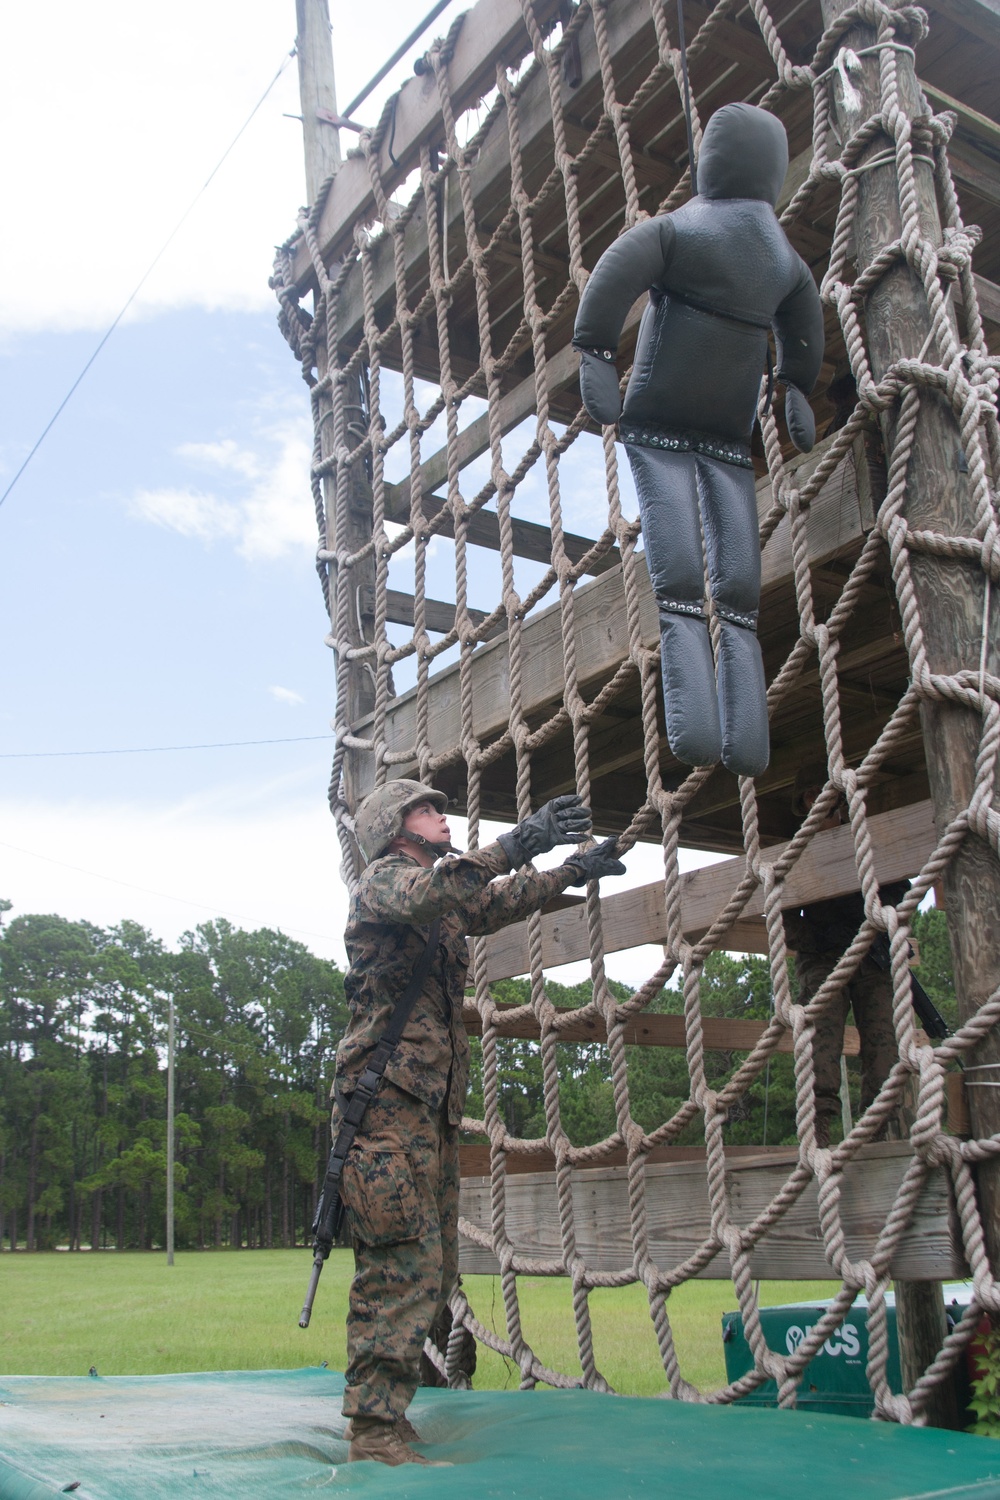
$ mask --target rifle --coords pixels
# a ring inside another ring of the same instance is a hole
[[[304,1329],[309,1326],[313,1304],[323,1267],[341,1230],[346,1210],[340,1196],[340,1179],[346,1158],[368,1106],[377,1091],[388,1056],[379,1071],[369,1065],[352,1095],[329,1157],[324,1181],[311,1229],[313,1236],[313,1266],[305,1300],[299,1320],[299,1326]]]
[[[345,1209],[340,1197],[340,1181],[345,1161],[371,1102],[378,1090],[387,1065],[402,1034],[417,996],[422,988],[438,945],[441,919],[437,918],[430,925],[424,948],[404,993],[396,1003],[389,1023],[349,1100],[329,1157],[325,1178],[311,1229],[313,1236],[313,1265],[305,1301],[299,1319],[299,1327],[309,1327],[313,1304],[323,1267],[343,1224]]]
[[[949,1026],[915,975],[911,971],[910,976],[911,1002],[927,1036],[940,1040],[949,1035]],[[886,973],[891,970],[891,957],[889,941],[886,933],[879,931],[869,950],[869,955],[878,968]]]

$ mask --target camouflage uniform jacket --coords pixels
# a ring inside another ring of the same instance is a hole
[[[337,1051],[335,1091],[348,1095],[389,1023],[394,1004],[404,991],[423,949],[428,927],[435,917],[441,917],[439,948],[384,1077],[436,1110],[446,1102],[449,1122],[458,1125],[463,1113],[469,1071],[469,1044],[461,1012],[470,956],[464,935],[488,934],[525,917],[564,889],[576,873],[561,866],[546,872],[531,871],[494,880],[511,869],[502,846],[493,843],[478,851],[446,858],[427,869],[405,853],[388,853],[367,867],[351,900],[345,939],[350,964],[344,987],[352,1016]]]

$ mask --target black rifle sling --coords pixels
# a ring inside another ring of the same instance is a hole
[[[431,924],[423,951],[404,992],[396,1003],[390,1020],[348,1102],[329,1160],[314,1229],[318,1227],[323,1206],[329,1211],[331,1193],[339,1194],[339,1185],[344,1163],[372,1100],[377,1092],[389,1061],[400,1039],[414,1004],[424,984],[439,943],[441,919],[437,917]]]

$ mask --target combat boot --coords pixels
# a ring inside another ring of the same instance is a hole
[[[406,1444],[420,1443],[423,1441],[416,1429],[405,1415],[396,1420],[395,1426],[398,1434]]]
[[[444,1461],[428,1459],[414,1451],[402,1437],[399,1423],[382,1421],[376,1418],[357,1416],[352,1419],[345,1436],[350,1437],[349,1458],[351,1462],[369,1460],[393,1466],[411,1463],[424,1466],[451,1466]]]

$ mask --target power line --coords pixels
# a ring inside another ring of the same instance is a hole
[[[213,913],[252,927],[251,919],[216,906],[171,895],[113,877],[10,844],[0,840],[0,847],[83,875],[117,885],[139,893]],[[290,926],[289,930],[327,942],[334,940],[329,933],[321,934],[305,929]]]
[[[1,507],[41,447],[47,436],[153,271],[288,66],[296,54],[293,47],[208,176],[166,238],[52,415],[0,498]]]
[[[230,742],[211,742],[181,745],[100,749],[85,749],[61,751],[16,752],[0,752],[0,759],[27,758],[56,758],[166,753],[185,751],[323,741],[329,741],[334,737],[329,734],[267,739],[258,739]]]

